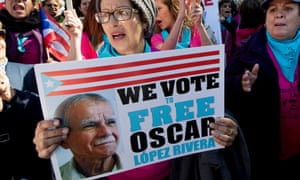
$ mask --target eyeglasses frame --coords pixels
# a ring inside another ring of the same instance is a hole
[[[94,15],[97,22],[97,23],[104,24],[108,23],[110,21],[110,17],[113,16],[115,20],[120,21],[126,21],[131,19],[133,14],[139,12],[138,10],[131,7],[125,6],[124,7],[120,7],[116,8],[112,11],[108,12],[101,12],[101,11],[94,14],[96,15]],[[122,9],[130,9],[130,14],[127,19],[121,19],[123,20],[118,19],[115,15],[115,11],[116,12],[118,11]],[[107,22],[102,22],[101,19],[101,13],[105,13],[109,15],[108,18]]]

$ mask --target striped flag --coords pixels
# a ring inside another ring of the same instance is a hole
[[[42,26],[42,32],[45,45],[45,46],[50,54],[60,61],[65,61],[67,57],[70,47],[70,38],[68,33],[57,23],[55,19],[45,12],[41,6],[40,9],[40,15]]]
[[[131,56],[133,55],[110,58],[104,58],[100,60],[90,61],[69,62],[60,64],[37,65],[35,70],[42,89],[42,93],[46,96],[56,96],[80,93],[88,92],[111,89],[122,87],[138,85],[146,83],[156,82],[184,77],[204,75],[212,73],[222,73],[223,69],[223,62],[221,56],[222,54],[220,49],[213,49],[204,52],[194,51],[198,49],[190,48],[186,48],[183,54],[179,51],[174,51],[171,56],[166,52],[164,57],[160,52],[150,53],[146,58],[143,56],[149,53]]]

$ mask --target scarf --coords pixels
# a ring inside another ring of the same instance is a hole
[[[229,17],[226,17],[224,21],[227,21],[228,24],[230,24],[232,20],[231,16],[227,16]],[[229,29],[224,25],[225,24],[221,22],[221,30],[224,30]]]
[[[98,57],[102,58],[105,57],[109,57],[120,56],[122,55],[118,53],[111,45],[108,40],[106,35],[103,34],[103,46],[97,51]],[[146,40],[145,41],[145,45],[144,52],[146,53],[151,52],[151,48],[149,44],[148,44]]]
[[[184,28],[182,32],[181,39],[181,41],[176,43],[176,49],[179,49],[186,48],[190,47],[191,37],[191,32],[189,28]],[[169,34],[167,30],[162,30],[161,34],[163,38],[164,41],[166,41],[166,38],[167,40]]]
[[[27,32],[33,29],[35,29],[42,26],[41,25],[41,24],[39,12],[37,9],[34,9],[28,17],[22,20],[16,19],[10,15],[6,9],[2,9],[0,12],[0,19],[2,22],[4,26],[4,29],[8,30],[6,31],[19,32],[23,32],[21,33]]]
[[[297,65],[299,60],[300,50],[300,31],[298,30],[295,37],[293,39],[287,40],[277,40],[271,37],[271,36],[268,31],[266,32],[267,38],[268,43],[280,67],[284,75],[289,81],[289,82],[293,82],[294,80],[294,76]]]

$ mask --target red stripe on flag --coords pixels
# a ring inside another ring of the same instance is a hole
[[[102,90],[120,87],[132,85],[137,84],[152,82],[164,80],[168,80],[168,79],[180,77],[184,76],[197,75],[208,73],[216,72],[220,71],[220,68],[218,67],[214,68],[209,68],[201,70],[186,72],[168,75],[161,76],[157,77],[147,78],[139,80],[136,80],[123,82],[112,84],[103,85],[90,87],[80,88],[76,89],[66,90],[54,91],[49,93],[48,96],[54,96],[70,94],[88,92],[93,91]]]
[[[61,43],[63,47],[69,47],[70,45],[65,39],[56,32],[55,33],[47,35],[48,36],[44,37],[44,40],[50,44],[51,44],[51,42],[52,40],[59,41],[60,45]],[[55,38],[51,37],[51,35],[55,35]]]
[[[153,73],[164,72],[181,69],[187,68],[200,66],[207,65],[217,64],[219,63],[219,59],[215,59],[213,60],[209,60],[197,62],[181,64],[173,65],[162,67],[153,68],[140,70],[134,71],[129,72],[131,73],[126,72],[114,74],[105,75],[82,78],[79,78],[67,80],[62,80],[62,85],[74,85],[78,84],[96,82],[124,78],[134,77],[138,75],[152,74]]]
[[[132,62],[120,64],[103,66],[87,68],[81,68],[77,69],[54,71],[48,72],[44,72],[42,73],[48,76],[54,76],[69,75],[85,73],[90,73],[94,72],[107,71],[124,68],[134,67],[146,65],[155,64],[172,61],[175,61],[180,60],[185,61],[186,59],[197,58],[208,56],[220,55],[220,51],[216,50],[215,51],[211,51],[199,53],[190,54],[170,57],[153,59],[147,60],[143,60],[136,62]]]
[[[67,32],[63,29],[59,23],[57,23],[55,19],[46,12],[45,12],[41,6],[39,8],[42,26],[42,30],[45,47],[47,48],[50,54],[60,61],[65,61],[67,57],[69,49],[70,49],[70,41],[68,32]],[[56,45],[61,44],[58,46]]]

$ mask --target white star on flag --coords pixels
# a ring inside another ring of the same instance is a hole
[[[52,88],[54,84],[54,82],[49,79],[47,79],[49,80],[45,83],[47,88]]]

